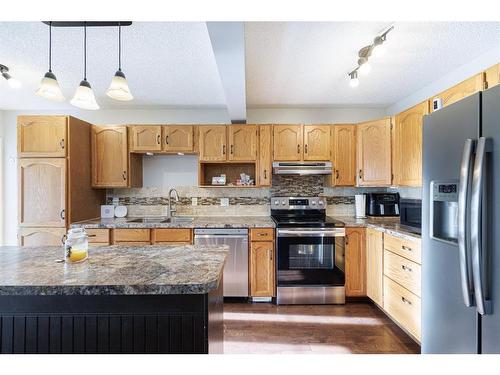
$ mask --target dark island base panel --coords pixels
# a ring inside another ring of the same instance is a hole
[[[169,353],[222,353],[223,349],[222,295],[220,287],[209,294],[189,295],[77,296],[0,296],[0,353]]]

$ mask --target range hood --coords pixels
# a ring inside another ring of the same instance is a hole
[[[273,174],[278,175],[328,175],[332,174],[332,162],[273,162]]]

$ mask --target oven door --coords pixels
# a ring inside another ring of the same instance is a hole
[[[344,255],[339,253],[344,251],[345,228],[322,228],[318,229],[304,228],[278,228],[277,233],[277,286],[341,286],[345,286],[344,263]]]

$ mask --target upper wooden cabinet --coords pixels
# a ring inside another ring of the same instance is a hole
[[[383,259],[384,255],[383,242],[383,233],[372,228],[366,228],[366,235],[366,286],[367,296],[380,306],[383,307]]]
[[[261,186],[270,186],[272,182],[272,125],[260,125],[259,128],[259,153],[258,174],[259,178],[257,183]]]
[[[128,153],[127,130],[127,126],[93,126],[91,133],[92,157],[92,186],[101,188],[118,187],[142,186],[142,156]]]
[[[393,169],[394,179],[393,184],[400,186],[410,186],[417,187],[422,185],[422,133],[423,117],[429,113],[429,103],[426,101],[405,111],[395,116],[395,122],[393,132],[394,140]]]
[[[185,152],[189,153],[194,151],[194,127],[191,125],[168,125],[163,127],[163,135],[164,141],[163,146],[163,150],[167,152]]]
[[[484,85],[484,73],[479,73],[460,83],[446,90],[435,96],[431,100],[431,104],[434,99],[439,98],[442,100],[442,107],[445,107],[458,101],[477,92],[482,90]]]
[[[135,125],[129,126],[130,144],[130,152],[147,152],[162,151],[162,126],[158,125]]]
[[[20,157],[65,157],[67,154],[67,130],[68,116],[19,116],[17,129],[18,155]]]
[[[500,63],[498,63],[487,69],[484,73],[484,89],[487,89],[499,84],[500,82]]]
[[[359,124],[357,131],[357,167],[358,171],[357,182],[357,186],[390,186],[392,177],[391,166],[391,118],[385,118],[379,120],[371,121]]]
[[[227,139],[226,134],[227,130],[227,126],[223,125],[216,125],[212,126],[209,125],[199,126],[199,161],[225,161],[227,158]]]
[[[235,161],[255,161],[257,158],[257,152],[258,138],[257,140],[258,131],[256,125],[228,125],[228,137],[229,147],[228,160]]]
[[[332,185],[337,186],[355,186],[356,182],[356,126],[352,124],[347,124],[345,125],[334,125],[332,131],[332,160],[333,164]]]
[[[308,161],[324,161],[331,160],[331,136],[330,132],[331,130],[329,125],[304,125],[304,141],[303,160]]]
[[[32,158],[19,160],[19,225],[30,227],[66,227],[66,160],[61,158]]]
[[[366,296],[366,260],[365,237],[365,228],[346,228],[345,258],[346,296],[353,297]]]
[[[298,161],[302,160],[303,142],[303,136],[302,125],[273,125],[273,159],[276,161]]]

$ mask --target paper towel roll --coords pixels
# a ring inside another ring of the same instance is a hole
[[[356,194],[355,197],[355,217],[358,218],[364,218],[366,217],[365,213],[366,205],[366,196],[363,194]]]

